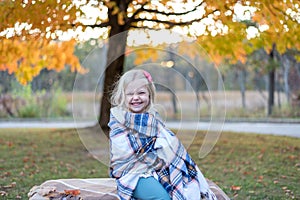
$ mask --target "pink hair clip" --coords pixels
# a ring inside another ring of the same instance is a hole
[[[150,73],[146,71],[143,72],[148,81],[152,83],[152,78]]]

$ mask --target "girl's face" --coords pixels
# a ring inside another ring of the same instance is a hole
[[[129,84],[126,88],[125,91],[125,104],[127,108],[130,112],[136,113],[140,113],[145,112],[150,102],[150,94],[147,87],[145,85],[140,87],[136,87],[136,85]]]

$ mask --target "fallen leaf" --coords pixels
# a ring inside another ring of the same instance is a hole
[[[248,175],[252,173],[248,171],[244,171],[243,174],[246,175]]]
[[[4,172],[4,178],[6,176],[10,176],[11,174],[11,172],[7,171],[8,172]]]
[[[11,184],[3,186],[3,188],[14,188],[16,186],[16,182],[12,182]]]
[[[287,157],[291,160],[294,160],[298,157],[294,155],[291,155]]]
[[[8,193],[4,191],[0,191],[0,196],[7,196],[8,194]]]
[[[9,141],[7,143],[8,147],[12,147],[13,146],[13,142]]]
[[[29,161],[29,157],[25,156],[23,159],[24,164],[25,163]]]
[[[259,176],[257,181],[260,182],[262,182],[264,177],[262,176],[263,175]]]
[[[65,194],[69,195],[70,194],[74,196],[76,196],[80,194],[80,190],[76,189],[74,190],[64,190]]]
[[[239,191],[241,188],[241,186],[233,186],[235,185],[231,186],[231,190],[235,191]]]
[[[264,154],[259,154],[258,157],[258,159],[262,160],[261,159],[263,158]]]

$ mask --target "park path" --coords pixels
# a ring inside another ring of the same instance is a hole
[[[178,128],[182,127],[182,129],[197,130],[195,129],[202,130],[218,130],[234,132],[250,133],[263,134],[278,135],[285,136],[296,137],[300,138],[300,123],[280,123],[250,122],[231,122],[219,123],[197,122],[185,122],[181,123],[175,122],[168,122],[167,125],[170,128]]]
[[[170,121],[165,124],[169,128],[191,130],[212,130],[238,132],[249,133],[266,134],[287,136],[300,138],[300,123],[280,123],[250,122],[236,122],[214,123],[207,122],[177,121]],[[3,128],[82,128],[94,125],[96,122],[79,122],[75,123],[74,121],[21,121],[0,121],[0,129]]]

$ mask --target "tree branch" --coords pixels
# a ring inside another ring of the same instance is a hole
[[[218,11],[219,10],[215,10],[205,15],[200,18],[194,19],[189,21],[183,22],[184,21],[178,22],[173,22],[164,20],[154,19],[134,19],[133,22],[141,22],[146,21],[159,23],[167,25],[169,25],[169,28],[171,28],[175,26],[179,26],[190,25],[195,22],[199,22],[204,19],[211,14],[212,14]],[[134,27],[134,25],[131,25],[131,27]],[[137,27],[136,25],[135,27]]]
[[[145,9],[144,6],[142,11],[144,11],[150,13],[159,14],[167,16],[173,15],[176,16],[180,16],[185,15],[192,12],[196,11],[198,7],[199,7],[206,1],[203,1],[197,5],[192,9],[184,12],[172,12],[168,13],[156,10],[149,9]]]
[[[279,12],[284,16],[287,16],[290,20],[294,21],[298,21],[297,20],[293,18],[289,15],[287,14],[281,9],[277,7],[272,4],[271,3],[272,8],[273,8]],[[270,7],[270,5],[267,6],[267,7],[271,13],[275,16],[277,16]]]
[[[146,26],[139,26],[131,25],[130,28],[141,29],[154,30],[161,30],[161,28],[153,28]]]
[[[148,4],[149,2],[146,1],[144,4],[142,4],[141,8],[137,10],[136,9],[136,13],[135,11],[132,16],[129,18],[128,22],[130,25],[133,21],[134,23],[135,16],[136,16],[144,10],[144,6]]]
[[[81,24],[82,26],[94,28],[104,28],[110,26],[110,23],[108,22],[101,22],[101,24]],[[76,25],[73,24],[72,26],[74,27]]]

